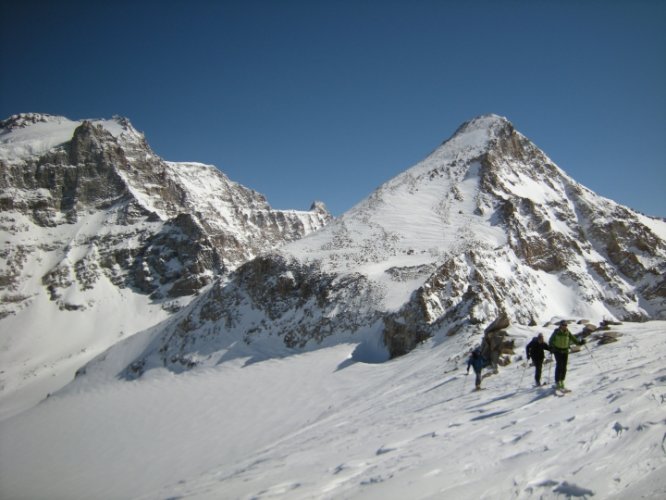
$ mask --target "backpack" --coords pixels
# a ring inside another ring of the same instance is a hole
[[[490,361],[482,355],[480,347],[478,347],[473,350],[471,355],[472,359],[471,363],[476,369],[480,369],[485,367],[489,365]]]

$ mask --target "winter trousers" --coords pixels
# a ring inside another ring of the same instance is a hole
[[[475,380],[475,385],[477,389],[480,388],[482,377],[482,371],[480,368],[477,372],[476,368],[475,371],[474,369],[476,377]]]
[[[542,368],[544,360],[543,358],[539,359],[538,358],[534,358],[532,359],[535,369],[535,381],[536,385],[541,385]]]
[[[568,351],[555,351],[554,355],[556,363],[555,372],[555,383],[564,382],[566,377],[568,358]]]

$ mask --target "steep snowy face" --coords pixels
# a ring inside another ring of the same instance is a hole
[[[309,211],[273,210],[262,195],[233,181],[211,165],[165,162],[152,151],[145,139],[126,119],[72,121],[66,118],[37,114],[21,114],[0,122],[0,234],[3,244],[0,266],[0,318],[3,332],[12,332],[27,343],[30,337],[37,346],[36,331],[48,328],[55,339],[63,334],[76,339],[63,353],[43,352],[16,354],[16,337],[0,336],[0,346],[11,363],[23,356],[30,359],[27,365],[81,351],[90,354],[93,341],[104,329],[108,344],[151,325],[183,305],[218,277],[223,278],[235,268],[256,256],[322,227],[332,218],[321,203]],[[147,318],[129,327],[126,318],[139,315]],[[85,324],[85,334],[73,335],[71,329]],[[37,317],[52,317],[51,324],[41,325]],[[116,315],[108,319],[101,310],[116,310]],[[104,317],[104,328],[93,326]],[[43,344],[46,352],[54,346]]]
[[[441,329],[452,334],[464,325],[484,324],[501,315],[521,324],[539,324],[553,317],[584,317],[592,320],[666,318],[666,223],[649,218],[598,196],[569,177],[504,118],[489,114],[468,122],[424,160],[381,186],[371,195],[325,228],[240,268],[231,283],[202,299],[207,305],[190,313],[178,332],[171,329],[162,351],[175,359],[200,359],[190,347],[207,335],[205,352],[212,345],[230,345],[230,339],[261,342],[277,337],[292,347],[314,346],[329,338],[381,338],[392,355],[402,354]],[[169,366],[166,354],[161,362]]]

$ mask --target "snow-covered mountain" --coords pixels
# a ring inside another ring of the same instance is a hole
[[[350,341],[360,343],[358,356],[375,361],[405,353],[440,330],[452,335],[464,326],[485,324],[502,315],[523,326],[542,324],[554,317],[569,318],[641,320],[666,318],[666,221],[648,217],[599,196],[574,181],[504,118],[488,114],[464,124],[452,137],[421,162],[378,188],[366,199],[322,229],[241,265],[226,283],[218,283],[178,315],[137,339],[132,358],[114,359],[118,370],[131,378],[160,365],[178,371],[239,356],[256,356]]]
[[[521,357],[526,343],[538,333],[550,334],[552,318],[581,318],[573,333],[590,333],[583,320],[666,320],[666,224],[596,195],[571,179],[505,119],[491,114],[468,122],[426,159],[385,184],[338,219],[331,220],[321,207],[305,213],[272,211],[259,196],[204,165],[167,163],[156,157],[126,120],[74,122],[54,116],[24,115],[3,122],[0,144],[3,253],[0,367],[0,498],[556,498],[561,497],[660,498],[666,495],[664,433],[666,322],[626,323],[590,336],[585,349],[571,355],[567,384],[574,392],[558,398],[547,388],[531,388],[531,370]],[[464,375],[467,356],[489,323],[502,317],[509,349],[498,372],[483,381],[486,390],[469,394],[473,384]],[[47,386],[54,393],[37,406]],[[543,378],[551,379],[552,365],[547,364]],[[78,367],[78,377],[61,388]]]
[[[201,289],[255,256],[323,227],[331,218],[322,203],[315,203],[310,211],[273,210],[261,194],[232,181],[215,167],[197,163],[175,163],[162,160],[150,149],[144,137],[125,119],[72,121],[63,117],[37,114],[21,114],[0,122],[0,234],[4,243],[0,268],[0,362],[4,369],[0,376],[0,399],[38,379],[58,379],[51,388],[62,386],[61,375],[71,379],[77,367],[119,340],[159,322],[190,301]]]

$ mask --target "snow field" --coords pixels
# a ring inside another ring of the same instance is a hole
[[[573,392],[561,398],[553,395],[550,388],[532,388],[533,369],[519,363],[526,342],[544,328],[511,327],[508,332],[517,340],[516,361],[483,381],[484,391],[472,392],[473,375],[465,376],[466,352],[481,337],[434,338],[405,357],[379,364],[364,364],[349,358],[355,346],[344,344],[296,355],[248,364],[242,358],[178,375],[157,369],[132,382],[113,380],[87,384],[84,377],[32,409],[0,423],[0,498],[292,498],[542,498],[573,497],[626,498],[629,493],[655,498],[666,493],[665,407],[666,401],[666,321],[618,326],[620,341],[571,354],[567,382]],[[544,381],[553,376],[552,367],[544,366]]]

